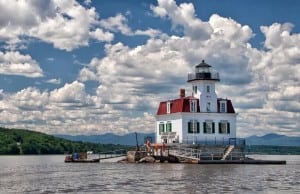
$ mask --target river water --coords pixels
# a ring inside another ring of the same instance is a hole
[[[174,193],[250,193],[265,193],[269,194],[278,193],[300,193],[300,156],[252,156],[256,158],[267,159],[287,160],[287,165],[208,165],[186,164],[162,164],[158,163],[154,164],[131,164],[117,163],[113,161],[86,164],[72,163],[63,163],[64,155],[52,155],[50,156],[0,156],[0,193],[89,193]]]

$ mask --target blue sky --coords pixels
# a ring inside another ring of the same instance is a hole
[[[299,14],[300,2],[293,0],[282,1],[278,0],[268,1],[251,0],[247,1],[230,0],[224,1],[211,0],[185,1],[163,0],[156,1],[122,0],[108,1],[108,0],[94,1],[57,0],[49,1],[30,0],[8,1],[0,0],[0,106],[1,126],[10,127],[26,128],[48,133],[89,134],[99,134],[109,132],[120,134],[136,131],[145,132],[154,132],[155,113],[159,102],[168,99],[177,98],[179,88],[185,88],[190,92],[190,87],[186,82],[187,73],[203,59],[221,73],[221,82],[217,87],[218,96],[231,98],[238,114],[238,136],[261,135],[273,132],[289,135],[299,135],[300,99],[299,69],[300,59],[300,29]]]

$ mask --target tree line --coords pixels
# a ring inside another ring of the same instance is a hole
[[[128,146],[109,144],[92,143],[86,142],[72,141],[56,137],[46,134],[38,132],[21,129],[9,129],[0,127],[0,155],[12,155],[35,154],[69,154],[73,152],[79,152],[92,151],[95,153],[106,152],[123,149],[128,150],[129,148]]]

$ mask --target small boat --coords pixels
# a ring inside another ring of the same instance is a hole
[[[77,154],[79,153],[73,153],[72,155],[66,156],[64,162],[67,163],[98,163],[100,162],[100,158],[96,158],[88,159],[87,155],[91,153],[81,152],[81,153]]]

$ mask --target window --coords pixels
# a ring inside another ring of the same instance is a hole
[[[163,122],[162,121],[159,125],[159,134],[161,134],[165,132],[165,127]]]
[[[197,86],[193,86],[193,93],[196,94],[197,94]]]
[[[211,107],[210,108],[211,104],[210,102],[207,102],[206,108],[208,113],[209,111],[210,113]]]
[[[209,93],[210,93],[210,85],[207,85],[206,88],[206,92]]]
[[[200,133],[200,124],[199,122],[195,120],[192,120],[188,122],[188,133]]]
[[[190,103],[190,112],[197,112],[197,101],[195,100],[191,100]]]
[[[230,123],[226,121],[222,121],[220,122],[219,123],[219,133],[222,134],[230,134]]]
[[[167,122],[166,127],[166,132],[172,132],[172,124],[169,120],[169,122]]]
[[[169,100],[167,103],[167,114],[170,114],[171,112],[171,102]]]
[[[220,103],[220,112],[223,113],[227,112],[226,107],[226,102],[222,101]]]
[[[209,134],[214,134],[215,132],[215,126],[214,122],[210,121],[207,121],[203,123],[203,129],[204,133]]]

